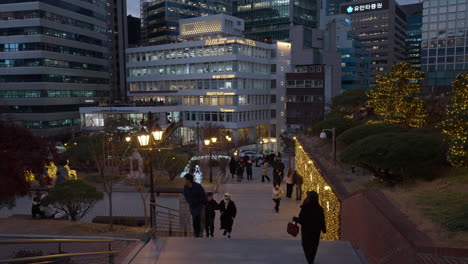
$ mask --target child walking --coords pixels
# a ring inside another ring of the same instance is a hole
[[[272,198],[275,203],[275,207],[274,208],[277,214],[278,212],[279,214],[279,209],[281,198],[284,192],[278,184],[273,187],[273,193]]]
[[[205,225],[206,237],[214,237],[214,228],[215,210],[219,210],[219,206],[217,202],[213,199],[213,195],[212,191],[207,193],[207,198],[208,202],[205,206]]]

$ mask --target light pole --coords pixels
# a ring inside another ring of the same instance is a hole
[[[225,137],[227,141],[227,156],[230,156],[230,143],[232,140],[232,138],[228,135],[225,136]]]
[[[157,123],[152,130],[148,132],[144,131],[140,132],[137,137],[140,144],[143,148],[148,148],[150,156],[150,224],[151,228],[156,227],[155,210],[155,200],[154,185],[153,166],[152,161],[153,157],[152,156],[152,152],[154,148],[162,139],[163,132]],[[128,136],[126,139],[127,140]]]
[[[196,151],[200,151],[199,140],[199,124],[201,124],[197,121],[196,123],[197,127],[196,133],[197,147],[198,150]]]
[[[209,146],[210,152],[209,165],[210,173],[209,177],[210,181],[211,184],[213,180],[212,177],[212,149],[215,142],[216,144],[217,138],[215,137],[210,138],[212,139],[206,139],[205,138],[204,143],[208,148]],[[211,147],[210,145],[211,143]]]
[[[322,129],[322,132],[320,134],[320,138],[325,139],[327,138],[327,135],[325,131],[331,131],[332,133],[332,152],[334,161],[336,162],[336,129],[334,128],[330,129]]]

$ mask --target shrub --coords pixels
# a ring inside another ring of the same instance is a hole
[[[345,131],[337,139],[337,141],[348,145],[354,142],[362,139],[372,135],[383,133],[393,133],[406,132],[407,130],[406,128],[399,125],[393,124],[379,123],[374,124],[366,124],[355,127]]]
[[[406,132],[408,133],[384,133],[371,136],[365,138],[357,141],[350,145],[340,154],[340,160],[346,163],[362,167],[368,169],[373,172],[375,176],[385,181],[392,183],[396,183],[401,181],[406,178],[421,177],[419,178],[431,179],[435,177],[437,173],[436,168],[440,167],[442,163],[442,144],[440,140],[430,135]]]
[[[353,127],[353,121],[350,119],[343,118],[337,117],[334,117],[321,121],[314,125],[312,129],[314,134],[319,134],[324,129],[328,129],[335,128],[336,130],[336,135],[338,135],[350,128]],[[329,133],[328,131],[327,134]]]
[[[54,187],[45,198],[43,201],[46,204],[51,204],[58,209],[62,211],[73,221],[78,221],[90,211],[98,201],[103,199],[103,193],[96,190],[96,188],[87,184],[80,180],[66,180],[60,185]]]

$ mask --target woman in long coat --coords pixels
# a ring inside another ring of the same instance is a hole
[[[234,157],[231,157],[231,159],[229,163],[229,166],[230,172],[232,176],[233,179],[236,172],[237,164],[237,163]]]
[[[324,212],[318,201],[318,193],[314,191],[307,192],[307,197],[304,201],[300,212],[299,217],[294,217],[293,220],[301,225],[301,231],[302,245],[305,256],[309,264],[313,264],[319,243],[320,237],[321,232],[326,233],[326,226]]]
[[[237,211],[235,204],[230,198],[231,198],[229,193],[225,193],[224,198],[224,200],[219,203],[219,209],[221,213],[220,219],[221,221],[221,229],[224,229],[223,235],[225,236],[227,234],[229,239],[231,237],[230,235],[232,231],[233,222],[236,215]]]

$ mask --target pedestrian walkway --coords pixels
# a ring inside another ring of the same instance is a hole
[[[229,192],[232,199],[236,204],[238,214],[235,219],[231,238],[223,237],[219,229],[219,213],[217,213],[214,238],[159,238],[147,244],[130,263],[135,264],[151,263],[166,264],[205,263],[218,263],[229,264],[233,263],[254,264],[281,264],[289,263],[300,264],[306,264],[301,245],[300,236],[294,238],[286,232],[287,223],[299,213],[301,201],[283,197],[279,213],[274,212],[274,203],[271,198],[273,186],[271,182],[261,183],[261,171],[260,167],[254,167],[253,180],[247,181],[245,175],[243,180],[239,183],[234,179],[230,178],[227,184],[222,186],[216,196],[217,202],[222,201],[224,192]],[[316,258],[316,263],[323,264],[336,264],[340,263],[355,264],[362,263],[356,252],[348,242],[338,241],[321,241]],[[281,188],[286,189],[284,182]],[[272,173],[270,168],[270,179]],[[292,197],[295,198],[295,191]]]

